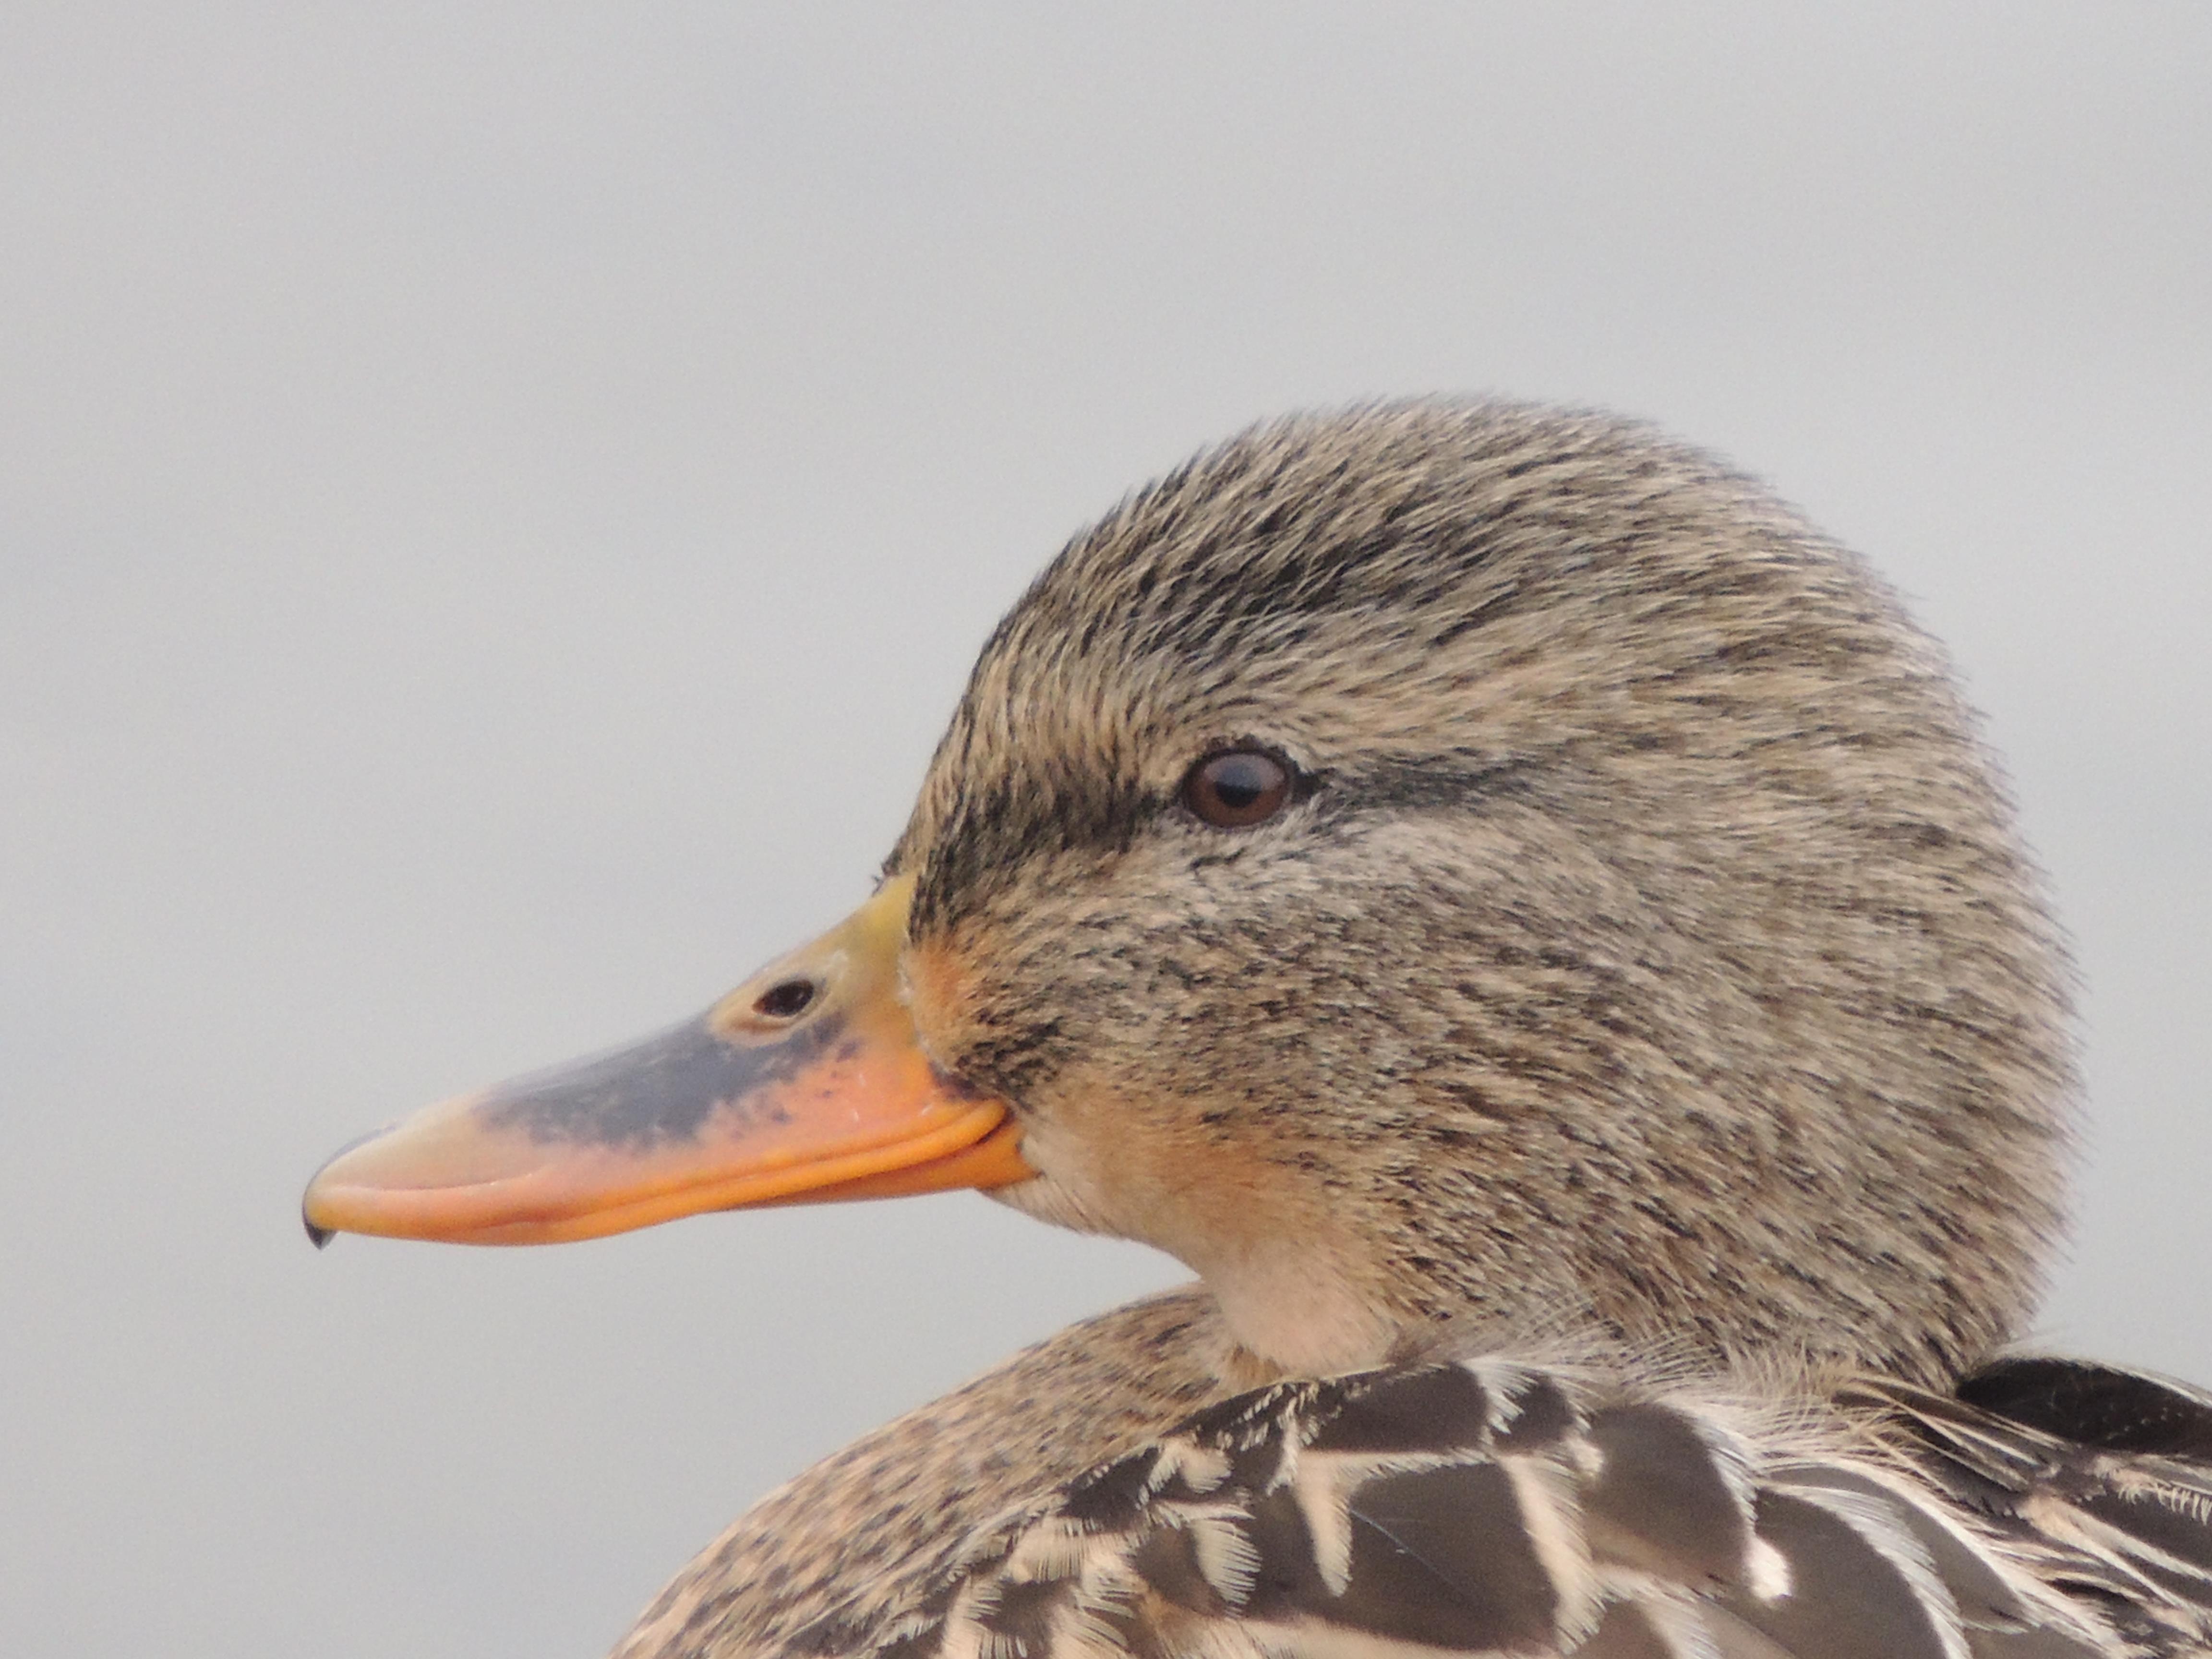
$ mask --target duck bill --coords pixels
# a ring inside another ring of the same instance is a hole
[[[607,1235],[703,1212],[1006,1185],[1029,1177],[1004,1102],[975,1094],[934,1069],[921,1049],[897,981],[911,882],[891,881],[836,929],[767,968],[699,1017],[629,1047],[434,1105],[341,1152],[312,1179],[302,1205],[307,1230],[319,1245],[337,1231],[477,1243],[544,1243]]]

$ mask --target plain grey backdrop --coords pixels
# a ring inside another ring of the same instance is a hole
[[[298,1190],[337,1144],[407,1108],[687,1014],[864,895],[978,642],[1030,573],[1086,518],[1192,447],[1267,412],[1377,392],[1497,389],[1647,414],[1758,471],[1887,570],[1952,647],[2001,747],[2081,946],[2094,1098],[2078,1229],[2042,1338],[2212,1381],[2212,9],[2202,4],[1031,6],[18,4],[0,16],[0,1646],[15,1655],[591,1656],[752,1496],[848,1437],[1073,1316],[1182,1274],[1145,1251],[1050,1233],[975,1197],[707,1218],[590,1246],[501,1253],[299,1236]]]

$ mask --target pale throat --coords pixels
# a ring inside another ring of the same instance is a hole
[[[1389,1360],[1409,1322],[1408,1310],[1394,1306],[1385,1276],[1358,1247],[1358,1235],[1329,1200],[1262,1160],[1171,1133],[1102,1134],[1073,1110],[1033,1123],[1022,1150],[1041,1178],[997,1190],[991,1195],[1043,1221],[1133,1239],[1164,1250],[1194,1270],[1218,1301],[1229,1334],[1247,1353],[1291,1376],[1329,1375],[1377,1366]]]
[[[1328,1375],[1380,1366],[1390,1358],[1401,1329],[1371,1294],[1362,1294],[1347,1274],[1322,1253],[1287,1249],[1270,1250],[1263,1245],[1200,1267],[1201,1276],[1219,1303],[1228,1330],[1243,1348],[1296,1376]]]

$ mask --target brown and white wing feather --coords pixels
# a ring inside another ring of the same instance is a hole
[[[1856,1403],[1887,1412],[1926,1480],[1976,1519],[2040,1578],[2097,1613],[2133,1653],[2159,1656],[2212,1652],[2212,1395],[2174,1382],[2087,1362],[2031,1356],[2002,1360],[1965,1379],[1955,1399],[1890,1382],[1858,1384]]]
[[[1439,1655],[1583,1656],[1588,1659],[2100,1659],[2202,1651],[2183,1618],[2143,1632],[2112,1614],[2105,1578],[2077,1583],[2049,1570],[2087,1551],[2025,1533],[2014,1518],[1981,1512],[1840,1415],[1779,1423],[1716,1397],[1629,1390],[1566,1370],[1475,1360],[1266,1388],[1200,1413],[1175,1433],[1091,1473],[975,1539],[961,1567],[917,1606],[867,1626],[823,1619],[794,1645],[808,1654],[933,1659],[1421,1659]],[[1904,1407],[1887,1395],[1877,1403],[1893,1425]]]

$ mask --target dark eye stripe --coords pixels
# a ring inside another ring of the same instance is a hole
[[[1340,806],[1351,808],[1411,810],[1468,808],[1525,790],[1533,769],[1527,761],[1447,755],[1421,760],[1355,767],[1334,775]]]

